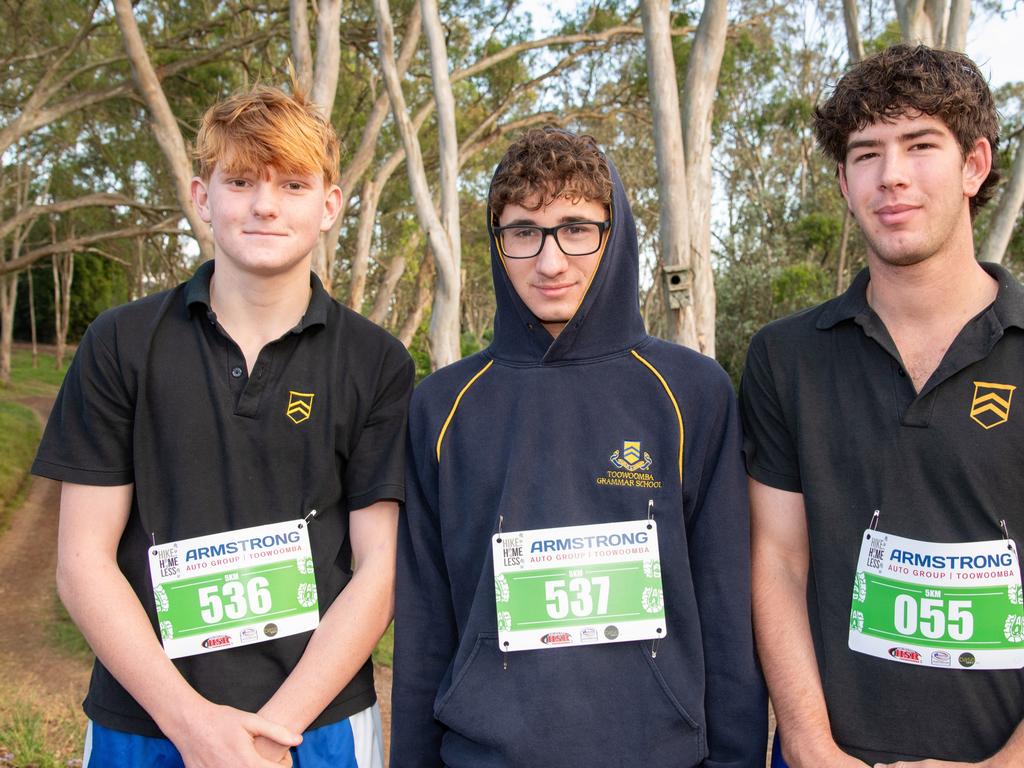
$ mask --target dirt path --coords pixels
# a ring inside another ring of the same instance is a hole
[[[58,483],[33,477],[25,502],[12,516],[10,529],[0,537],[0,681],[15,688],[27,688],[36,691],[41,700],[70,697],[80,701],[88,682],[89,664],[80,658],[70,658],[55,651],[50,631],[54,615],[57,520],[59,498]],[[21,402],[35,410],[43,422],[48,415],[52,401],[48,398],[30,398]]]
[[[55,613],[55,580],[59,483],[33,476],[24,504],[12,515],[10,528],[0,536],[0,710],[3,700],[29,702],[48,721],[67,719],[69,712],[77,712],[84,732],[85,719],[79,707],[87,689],[91,666],[90,660],[68,655],[56,649],[52,636]],[[390,729],[391,669],[379,668],[375,676],[384,729],[386,748]],[[32,408],[44,424],[52,405],[52,398],[25,398],[21,403]]]

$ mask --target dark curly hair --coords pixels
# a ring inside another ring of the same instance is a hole
[[[567,197],[576,202],[583,199],[611,205],[612,187],[609,167],[594,138],[588,135],[577,135],[558,128],[535,128],[528,131],[511,144],[500,162],[491,185],[489,201],[493,217],[497,219],[507,205],[515,204],[537,211],[559,197]],[[528,200],[536,195],[537,199],[534,206],[525,205]]]
[[[875,122],[892,120],[905,115],[924,114],[940,119],[950,129],[965,156],[980,137],[988,139],[995,160],[998,141],[998,117],[991,92],[984,77],[972,60],[962,53],[900,43],[855,64],[841,77],[827,100],[814,110],[814,129],[818,144],[826,155],[840,165],[845,162],[849,135]],[[970,203],[971,217],[991,199],[1001,174],[993,168]]]

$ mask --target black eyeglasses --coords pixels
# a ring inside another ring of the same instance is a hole
[[[553,236],[558,246],[566,255],[575,256],[589,255],[598,251],[601,246],[602,234],[610,225],[610,221],[584,221],[570,222],[551,227],[516,224],[493,228],[498,238],[505,258],[518,259],[526,259],[536,257],[542,250],[547,236]]]

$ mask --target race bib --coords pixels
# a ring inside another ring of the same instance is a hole
[[[499,650],[513,651],[662,638],[666,636],[665,612],[656,523],[648,520],[499,533],[492,537]]]
[[[177,541],[150,547],[149,561],[160,632],[165,651],[171,659],[217,651],[242,645],[266,641],[313,630],[320,622],[312,555],[306,523],[300,519]]]
[[[1005,539],[961,544],[944,544],[918,541],[867,529],[862,542],[854,586],[850,619],[849,646],[852,650],[892,661],[942,669],[1016,669],[1024,666],[1024,601],[1018,555],[1013,542]]]

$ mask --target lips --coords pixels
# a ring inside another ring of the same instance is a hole
[[[562,284],[552,284],[534,285],[533,288],[546,297],[552,298],[561,296],[572,288],[574,284],[572,283],[566,283]]]
[[[875,210],[875,214],[883,224],[890,225],[899,224],[911,218],[920,207],[908,204],[890,204],[879,208]]]

